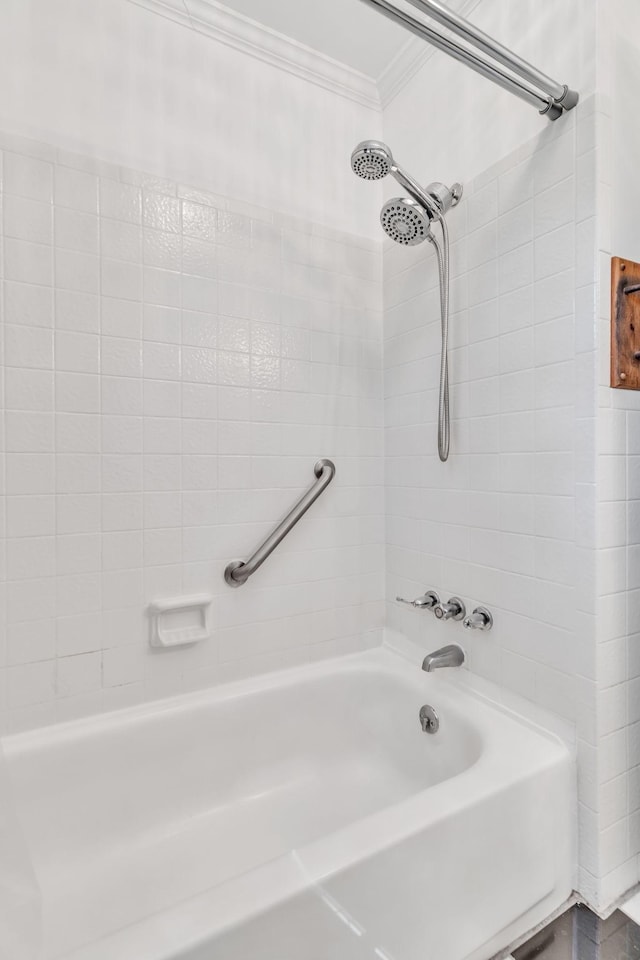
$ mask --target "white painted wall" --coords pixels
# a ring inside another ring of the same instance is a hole
[[[225,5],[241,15],[257,21],[337,61],[346,64],[370,77],[377,77],[407,41],[407,33],[399,26],[394,24],[357,0],[324,0],[320,3],[308,3],[297,0],[277,0],[276,4],[260,0],[227,0]]]
[[[607,156],[611,166],[611,244],[615,253],[640,261],[640,231],[637,226],[640,213],[640,180],[638,176],[638,163],[640,156],[640,125],[635,120],[640,89],[640,7],[631,0],[614,0],[614,3],[600,4],[600,33],[606,52],[602,65],[599,86],[609,101],[612,123],[610,144],[600,143],[601,150],[609,151]]]
[[[353,143],[380,133],[380,114],[236,50],[122,0],[6,0],[0,10],[0,128],[109,161],[201,187],[216,193],[356,233],[371,233],[376,225],[373,192],[355,192],[346,173]]]

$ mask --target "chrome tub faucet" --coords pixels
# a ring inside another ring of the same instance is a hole
[[[462,666],[465,661],[465,655],[463,650],[459,645],[454,644],[443,647],[427,655],[422,664],[422,669],[427,672],[432,672],[437,669]]]

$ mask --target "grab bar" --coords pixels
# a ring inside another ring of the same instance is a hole
[[[317,461],[314,467],[314,472],[317,479],[312,486],[303,496],[284,519],[247,561],[238,560],[232,561],[225,567],[224,578],[227,584],[233,587],[241,586],[249,579],[270,555],[333,480],[336,470],[334,463],[329,459],[324,458]]]

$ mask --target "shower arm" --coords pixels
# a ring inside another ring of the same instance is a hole
[[[387,0],[360,0],[419,37],[536,108],[551,120],[556,120],[567,110],[572,109],[578,101],[578,94],[564,85],[557,83],[499,44],[468,22],[449,11],[435,0],[408,0],[416,7],[478,47],[525,79],[521,80],[472,52],[472,51],[395,6]]]

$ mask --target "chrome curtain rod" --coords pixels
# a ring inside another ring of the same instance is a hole
[[[556,120],[567,110],[571,109],[578,103],[578,94],[566,85],[556,82],[494,40],[482,31],[435,0],[407,0],[415,7],[478,48],[522,78],[520,79],[490,63],[464,46],[396,7],[388,0],[361,0],[385,16],[488,79],[532,105],[551,120]]]
[[[314,467],[314,472],[317,479],[284,519],[247,561],[238,560],[230,562],[224,570],[224,579],[229,586],[236,587],[243,585],[271,554],[318,498],[334,478],[336,470],[334,463],[329,459],[324,458],[317,461]]]

